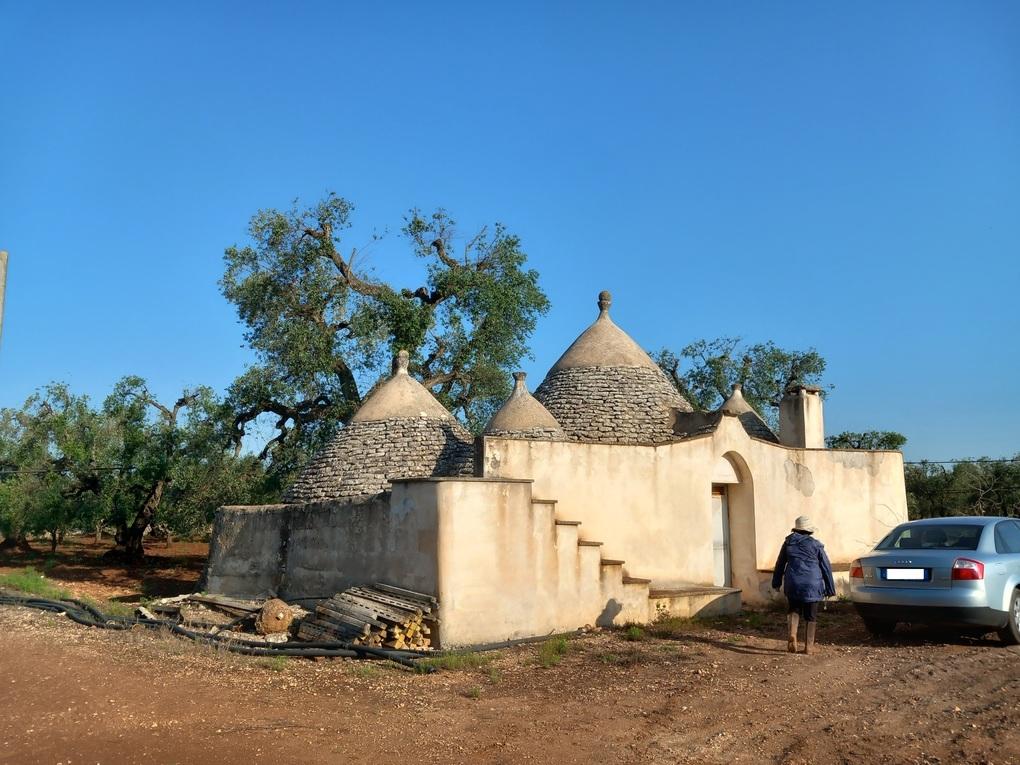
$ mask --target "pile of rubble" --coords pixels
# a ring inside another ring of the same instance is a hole
[[[438,617],[438,603],[433,596],[379,583],[347,589],[315,604],[312,610],[274,598],[264,599],[238,599],[217,595],[197,593],[156,600],[138,609],[140,615],[150,619],[168,619],[190,629],[204,631],[219,638],[269,643],[304,642],[341,642],[400,650],[431,650],[431,635]]]

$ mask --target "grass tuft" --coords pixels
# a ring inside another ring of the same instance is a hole
[[[755,611],[747,611],[745,617],[745,621],[750,628],[758,630],[763,628],[765,625],[765,617],[763,613],[759,611]]]
[[[481,695],[481,690],[480,686],[474,685],[467,689],[464,694],[467,698],[474,699],[479,699]]]
[[[417,672],[427,672],[431,669],[440,670],[474,670],[484,666],[493,660],[493,656],[476,652],[464,651],[444,654],[439,656],[420,659],[415,662],[415,667]]]
[[[378,676],[380,673],[379,667],[372,663],[362,660],[363,661],[356,662],[353,671],[356,676],[362,679],[372,679]]]
[[[644,640],[646,636],[643,629],[636,625],[629,625],[623,633],[623,639],[629,641],[640,641]]]
[[[537,661],[543,667],[548,668],[558,664],[566,653],[568,649],[568,640],[564,637],[557,637],[544,641],[540,646]]]
[[[105,615],[112,617],[130,617],[134,616],[136,606],[132,604],[112,600],[98,601],[88,597],[82,597],[78,599],[88,604],[97,609]]]
[[[271,657],[262,657],[257,660],[257,665],[275,672],[283,671],[287,666],[289,657],[285,656],[273,656]]]
[[[654,637],[670,639],[674,639],[690,633],[704,631],[707,625],[703,620],[688,617],[670,616],[658,620],[647,627],[649,634]]]
[[[28,594],[50,599],[66,599],[72,597],[68,591],[55,585],[33,567],[29,566],[19,571],[0,576],[0,587],[10,588]]]
[[[641,654],[635,650],[629,650],[624,653],[605,652],[595,654],[595,658],[603,664],[622,667],[632,666],[641,662],[642,658]]]

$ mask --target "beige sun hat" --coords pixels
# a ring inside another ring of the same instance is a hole
[[[799,516],[796,520],[792,530],[812,533],[816,530],[808,516]]]

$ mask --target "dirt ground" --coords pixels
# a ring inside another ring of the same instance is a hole
[[[755,610],[734,618],[676,623],[635,636],[616,630],[570,638],[561,657],[541,644],[518,646],[465,661],[468,667],[420,675],[383,663],[341,660],[263,659],[235,656],[152,632],[116,633],[81,627],[59,616],[10,607],[0,608],[0,763],[101,763],[482,763],[1020,763],[1020,655],[994,638],[961,637],[918,628],[902,629],[890,640],[871,640],[847,604],[832,604],[821,616],[819,655],[786,655],[782,613]],[[171,558],[152,567],[155,572],[177,571],[182,584],[198,575],[192,563]],[[126,587],[132,575],[106,572],[103,587]],[[83,564],[71,589],[94,585]]]
[[[70,537],[51,555],[48,542],[32,542],[34,552],[0,551],[0,576],[30,566],[75,593],[98,600],[111,600],[129,603],[137,602],[143,597],[158,597],[174,595],[192,591],[202,572],[208,552],[208,543],[175,541],[171,545],[160,541],[146,543],[146,562],[139,566],[129,566],[116,562],[108,562],[103,556],[115,546],[108,537],[97,543],[92,537]]]

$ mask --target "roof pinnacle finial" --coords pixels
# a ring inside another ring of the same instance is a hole
[[[408,375],[409,361],[409,354],[407,350],[402,349],[397,354],[394,361],[394,375]]]
[[[514,388],[511,395],[515,397],[527,394],[528,393],[525,381],[526,377],[526,373],[522,371],[517,371],[512,374],[515,381]]]
[[[607,290],[602,290],[598,296],[598,306],[600,310],[600,318],[608,316],[608,312],[612,302],[612,298],[611,293]]]

